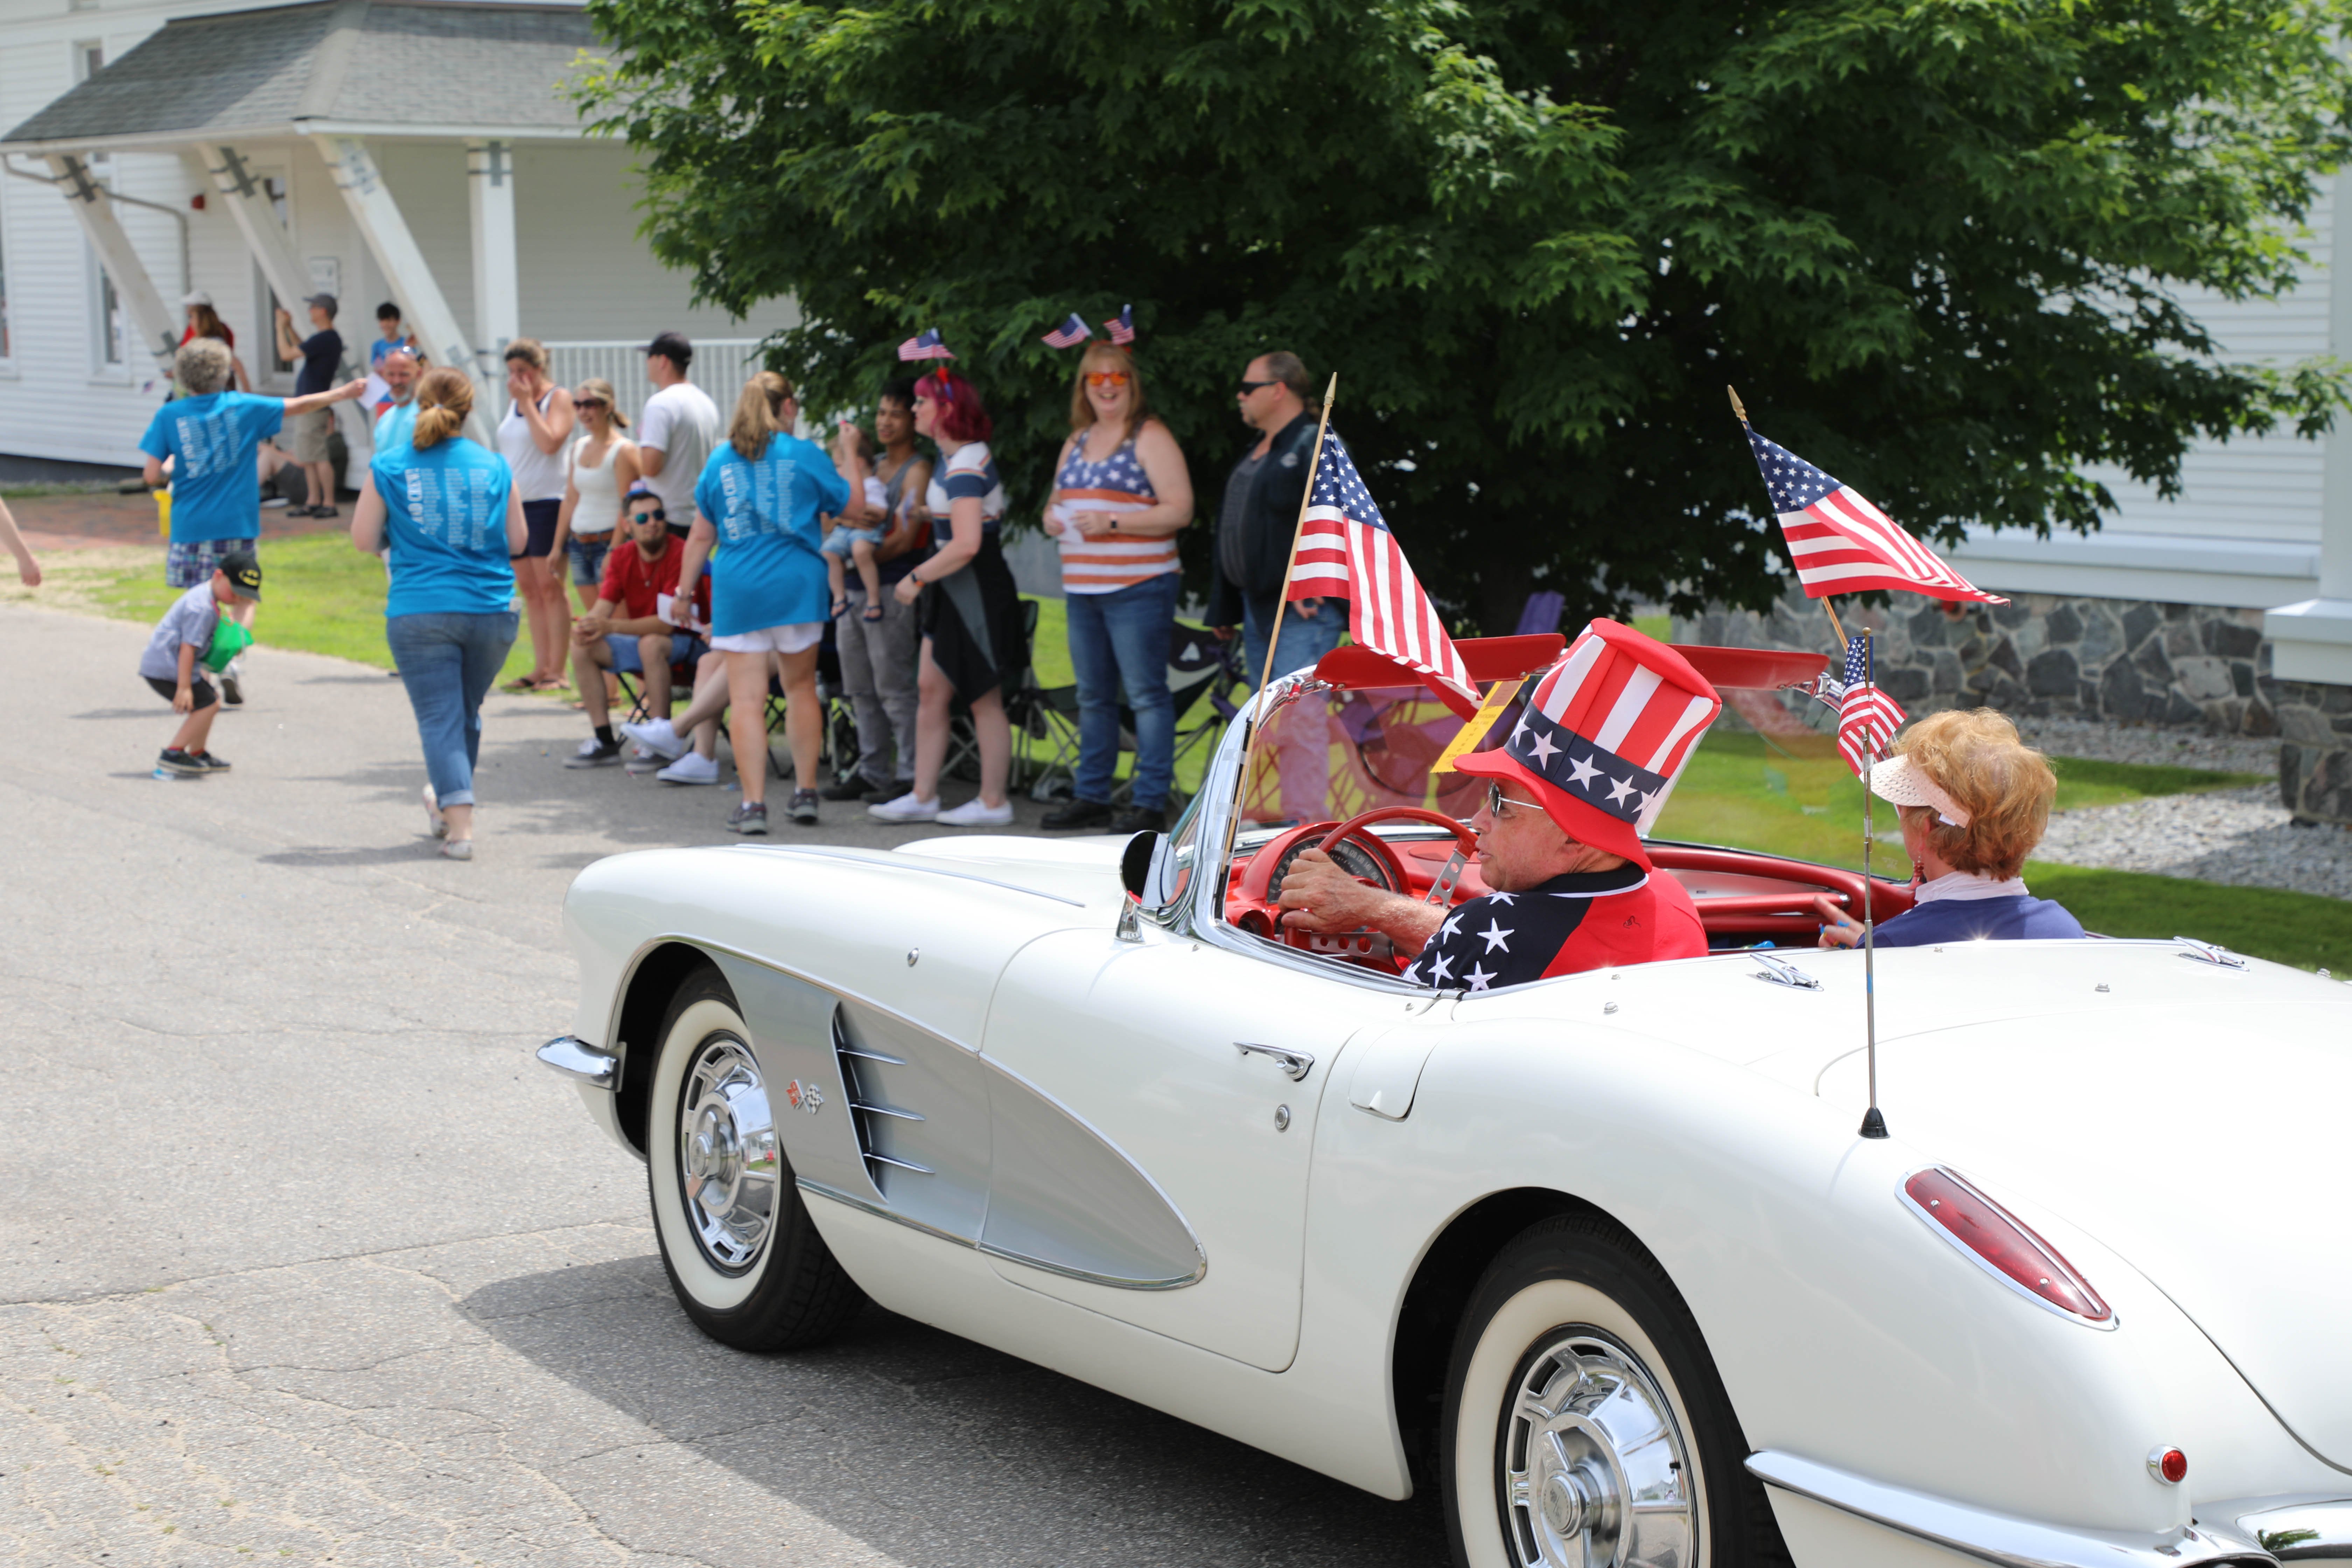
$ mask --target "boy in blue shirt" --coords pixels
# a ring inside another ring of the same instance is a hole
[[[158,760],[158,771],[193,776],[228,771],[230,764],[207,751],[208,732],[220,707],[216,690],[195,668],[210,649],[223,615],[243,605],[258,603],[262,574],[257,559],[249,550],[236,550],[225,556],[209,581],[190,588],[163,614],[140,659],[140,675],[185,719]]]

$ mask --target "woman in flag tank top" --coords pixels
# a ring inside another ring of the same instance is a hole
[[[942,457],[925,494],[936,543],[932,554],[896,584],[892,592],[900,604],[919,604],[921,635],[914,778],[908,794],[867,807],[870,816],[887,822],[934,822],[950,826],[1010,825],[1014,818],[1006,793],[1012,740],[1003,693],[1027,664],[1019,596],[998,540],[1007,499],[987,443],[993,425],[971,382],[942,367],[916,383],[915,427],[937,445]],[[971,713],[981,762],[980,795],[958,807],[940,811],[937,791],[948,748],[952,703],[961,698]]]
[[[1192,518],[1192,491],[1183,453],[1165,425],[1150,414],[1144,382],[1129,350],[1110,342],[1088,345],[1072,392],[1071,433],[1056,462],[1056,487],[1044,527],[1059,543],[1072,662],[1080,711],[1080,752],[1072,802],[1044,818],[1046,828],[1103,827],[1123,833],[1162,829],[1173,770],[1174,711],[1166,675],[1180,577],[1176,536]],[[1115,815],[1109,803],[1119,746],[1121,694],[1134,718],[1137,756],[1129,809]]]
[[[1892,754],[1871,769],[1872,793],[1897,806],[1915,874],[1913,908],[1876,925],[1875,946],[1909,946],[1978,940],[2077,939],[2085,934],[2073,916],[2057,903],[2032,897],[2020,873],[2045,831],[2056,787],[2054,773],[2042,753],[2023,744],[2010,719],[1991,710],[1942,711],[1916,721],[1890,748]],[[1822,898],[1815,904],[1824,919],[1820,945],[1848,948],[1863,942],[1863,923]]]

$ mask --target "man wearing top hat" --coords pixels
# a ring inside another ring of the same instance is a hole
[[[1360,883],[1318,848],[1299,854],[1279,889],[1285,925],[1314,931],[1380,931],[1417,957],[1402,971],[1406,980],[1443,989],[1486,990],[1601,967],[1701,955],[1708,950],[1705,930],[1689,896],[1672,876],[1654,872],[1639,835],[1663,806],[1673,782],[1722,704],[1711,686],[1670,647],[1620,624],[1596,619],[1537,681],[1519,721],[1493,747],[1460,758],[1458,771],[1489,779],[1486,803],[1469,822],[1478,836],[1477,868],[1489,893],[1449,910]]]

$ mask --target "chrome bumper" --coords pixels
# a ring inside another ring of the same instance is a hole
[[[2307,1493],[2237,1499],[2197,1504],[2196,1512],[2200,1520],[2211,1520],[2235,1531],[2281,1561],[2352,1561],[2352,1493]]]
[[[568,1035],[547,1041],[536,1053],[539,1060],[556,1071],[587,1086],[611,1092],[619,1087],[624,1058],[617,1055]]]
[[[2002,1568],[2276,1568],[2280,1559],[2227,1524],[2218,1528],[2204,1521],[2162,1532],[2143,1533],[2084,1530],[2002,1514],[1932,1495],[1886,1485],[1787,1454],[1767,1450],[1750,1457],[1746,1468],[1769,1485]],[[2246,1506],[2263,1507],[2265,1500],[2248,1500]]]

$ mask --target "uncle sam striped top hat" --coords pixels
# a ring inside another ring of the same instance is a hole
[[[1595,618],[1549,669],[1537,677],[1517,723],[1496,747],[1465,755],[1455,763],[1460,772],[1517,783],[1571,838],[1649,868],[1640,837],[1655,819],[1693,749],[1723,706],[1714,688],[1674,648],[1613,620]]]

